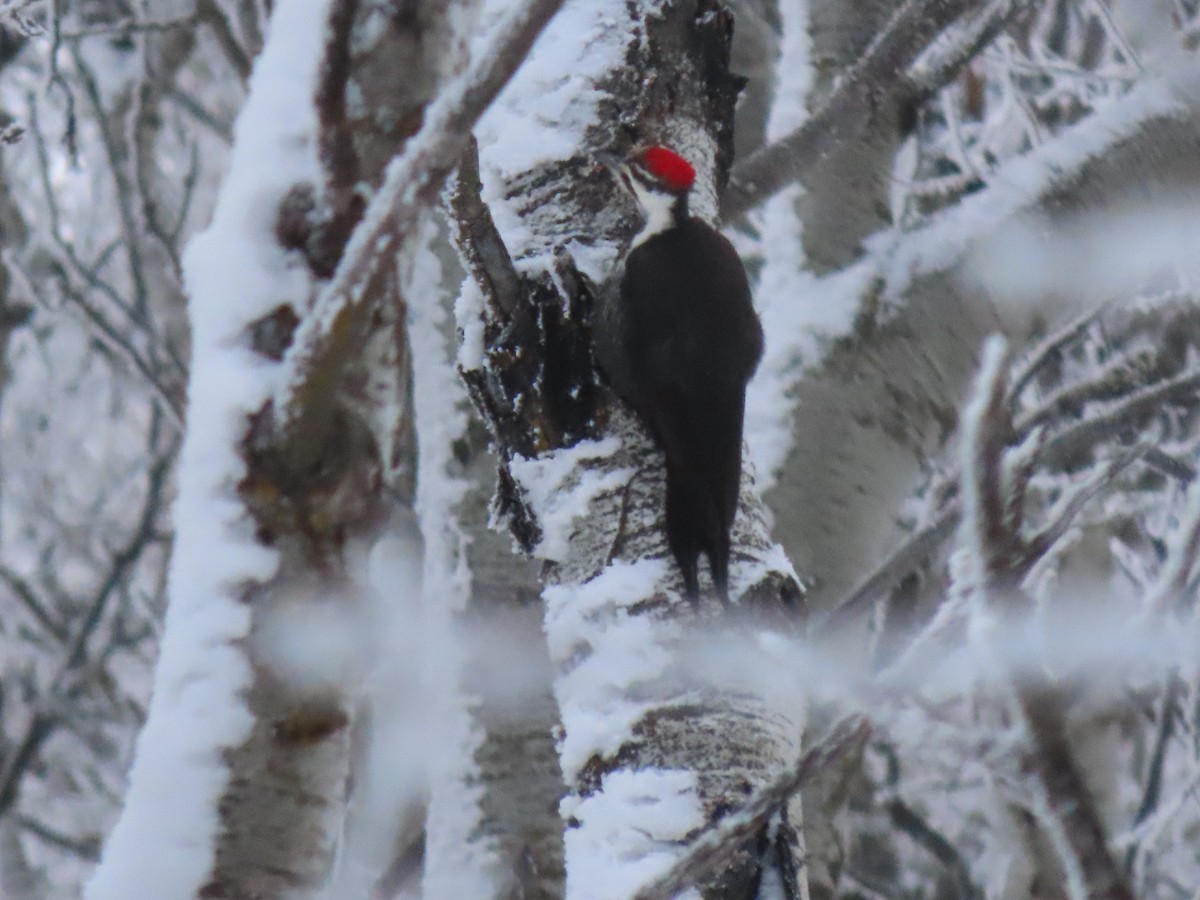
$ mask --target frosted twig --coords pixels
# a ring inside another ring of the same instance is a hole
[[[1197,562],[1200,557],[1200,481],[1193,483],[1188,491],[1182,520],[1172,538],[1168,555],[1157,582],[1148,595],[1145,606],[1148,611],[1160,615],[1169,611],[1184,612],[1195,603],[1187,589],[1197,566]]]
[[[860,716],[850,716],[840,721],[825,738],[801,756],[795,766],[761,789],[740,809],[705,827],[666,873],[640,889],[632,900],[668,900],[689,885],[695,883],[727,861],[766,826],[769,819],[793,795],[815,776],[823,772],[847,755],[861,749],[870,733],[868,722]]]
[[[305,411],[305,388],[311,381],[337,381],[331,369],[351,357],[360,329],[355,325],[367,322],[372,310],[372,299],[362,288],[381,263],[392,258],[401,244],[413,234],[421,214],[436,204],[443,183],[458,164],[475,123],[518,68],[542,30],[562,4],[564,0],[530,0],[498,28],[488,55],[480,60],[429,109],[424,126],[388,166],[384,180],[347,245],[336,270],[300,326],[285,361],[289,371],[275,406],[278,426],[285,435],[290,434]]]
[[[1088,503],[1104,491],[1123,470],[1143,456],[1147,448],[1143,444],[1123,451],[1067,498],[1053,515],[1050,522],[1037,533],[1023,542],[1024,547],[1020,566],[1022,576],[1043,556],[1051,551],[1054,546],[1063,536]]]
[[[926,559],[953,534],[961,519],[961,503],[953,493],[943,502],[934,519],[895,548],[882,562],[837,603],[827,615],[809,624],[811,634],[820,634],[846,625],[868,604],[880,598]],[[1096,445],[1140,416],[1151,413],[1168,400],[1185,397],[1200,387],[1200,374],[1186,374],[1131,393],[1107,406],[1100,414],[1071,425],[1048,438],[1037,449],[1033,461],[1042,466],[1053,467]],[[1091,500],[1127,465],[1139,459],[1185,484],[1196,478],[1196,468],[1152,445],[1141,444],[1121,454],[1094,480],[1078,493],[1051,525],[1030,540],[1017,567],[1023,574],[1050,542],[1059,539],[1085,503]],[[1054,354],[1079,337],[1093,323],[1101,310],[1093,310],[1051,335],[1030,354],[1026,361],[1014,367],[1015,373],[1005,393],[1006,402],[1011,402]],[[1053,417],[1049,412],[1025,414],[1013,429],[1015,438],[1021,436],[1037,423]],[[1056,414],[1061,414],[1068,391],[1063,391],[1048,403]],[[1091,382],[1070,396],[1076,400],[1100,390]]]
[[[1094,375],[1085,380],[1064,386],[1048,394],[1037,407],[1021,415],[1016,422],[1016,430],[1023,433],[1038,425],[1062,419],[1064,415],[1080,410],[1090,402],[1109,401],[1126,395],[1154,379],[1156,366],[1162,365],[1157,353],[1144,351],[1132,356],[1118,355]]]
[[[988,8],[980,13],[964,26],[961,35],[946,48],[937,47],[930,52],[928,59],[922,60],[910,75],[916,92],[922,96],[931,96],[951,81],[960,70],[974,59],[1003,32],[1019,13],[1034,5],[1034,0],[994,0]]]
[[[1043,448],[1043,458],[1048,466],[1055,468],[1069,464],[1079,453],[1097,445],[1105,438],[1113,435],[1143,419],[1160,411],[1165,405],[1186,400],[1194,401],[1196,392],[1200,389],[1200,372],[1191,371],[1134,392],[1108,406],[1099,414],[1083,420],[1048,438]]]
[[[1033,600],[1020,588],[1022,544],[1015,522],[1005,515],[1003,464],[1005,439],[1012,426],[1005,400],[1007,383],[1006,348],[1001,338],[989,339],[973,395],[963,416],[963,470],[964,520],[961,539],[977,568],[979,602],[1002,613],[1031,609]],[[1040,673],[1014,668],[1008,673],[1032,743],[1032,760],[1043,789],[1047,808],[1063,838],[1066,870],[1080,872],[1089,900],[1134,900],[1110,852],[1106,834],[1073,755],[1067,734],[1061,692]]]
[[[1159,724],[1149,764],[1142,798],[1131,829],[1131,842],[1126,851],[1124,867],[1127,876],[1132,876],[1138,856],[1142,827],[1153,816],[1159,805],[1164,776],[1164,768],[1168,746],[1173,735],[1177,704],[1181,699],[1183,683],[1176,673],[1168,675],[1168,682],[1162,700]]]
[[[1103,26],[1107,35],[1113,42],[1129,64],[1139,72],[1145,71],[1137,52],[1125,37],[1121,29],[1113,19],[1110,9],[1104,0],[1086,0],[1086,4]]]

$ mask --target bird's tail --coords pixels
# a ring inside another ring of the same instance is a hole
[[[728,564],[730,549],[729,529],[725,523],[720,504],[710,479],[695,471],[667,459],[666,526],[669,546],[682,571],[686,595],[691,602],[697,603],[699,599],[698,570],[699,557],[702,552],[708,557],[714,583],[721,601],[728,603]]]

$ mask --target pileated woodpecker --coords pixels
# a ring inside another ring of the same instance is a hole
[[[614,390],[641,416],[667,458],[666,527],[669,546],[682,571],[686,595],[695,604],[699,598],[698,570],[700,553],[706,554],[718,595],[727,604],[730,532],[738,504],[745,392],[762,354],[763,336],[741,259],[729,241],[714,227],[688,213],[688,197],[695,180],[695,170],[682,156],[663,146],[640,148],[613,170],[640,207],[645,223],[634,237],[622,271],[602,297],[594,334],[597,357]]]

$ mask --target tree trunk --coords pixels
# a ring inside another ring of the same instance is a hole
[[[615,185],[591,157],[598,150],[622,152],[636,142],[663,142],[684,152],[701,172],[693,210],[712,218],[717,189],[730,161],[731,117],[738,84],[726,68],[729,19],[716,5],[701,1],[660,9],[652,2],[599,18],[587,9],[557,20],[555,38],[588,42],[582,59],[562,49],[563,64],[594,72],[601,95],[584,131],[558,157],[517,164],[488,126],[539,129],[537,110],[519,105],[538,90],[530,84],[481,125],[483,186],[501,228],[493,228],[469,178],[461,178],[455,205],[460,237],[484,300],[481,312],[461,305],[460,329],[468,336],[480,333],[473,315],[484,312],[483,347],[464,347],[468,385],[495,437],[501,456],[500,508],[518,542],[546,562],[543,575],[547,633],[564,733],[559,752],[568,788],[566,850],[567,896],[627,896],[670,861],[688,835],[739,806],[750,792],[799,755],[800,710],[772,705],[762,684],[715,683],[688,670],[687,654],[708,627],[732,643],[748,639],[736,617],[705,605],[698,615],[682,597],[680,577],[669,559],[663,532],[664,474],[660,455],[637,420],[595,382],[586,323],[598,285],[605,280],[633,226],[616,201]],[[791,628],[798,591],[790,568],[771,543],[751,472],[746,472],[734,538],[732,582],[741,608]],[[737,853],[735,862],[699,885],[706,897],[751,897],[768,867],[797,891],[794,840],[766,833]]]

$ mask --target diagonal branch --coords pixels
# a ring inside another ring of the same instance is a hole
[[[860,749],[871,731],[866,720],[858,716],[850,716],[838,723],[828,736],[802,755],[795,765],[758,791],[740,810],[710,824],[696,836],[683,856],[679,857],[668,871],[634,895],[634,900],[667,900],[717,869],[764,829],[770,819],[798,790],[843,757]]]
[[[482,200],[477,141],[472,137],[460,163],[456,180],[449,192],[448,201],[453,212],[452,225],[458,232],[458,243],[462,250],[468,267],[478,283],[484,286],[487,299],[499,319],[509,319],[515,312],[520,299],[520,279],[510,255],[496,227],[489,208]]]
[[[496,29],[488,55],[477,63],[429,110],[426,123],[404,151],[389,164],[385,181],[371,201],[334,274],[302,325],[284,363],[289,367],[281,397],[277,399],[277,424],[286,437],[292,435],[313,407],[323,407],[319,395],[335,390],[338,374],[355,354],[373,311],[368,294],[356,290],[374,274],[382,260],[390,259],[413,233],[423,211],[436,205],[444,182],[459,163],[475,123],[520,66],[540,33],[562,4],[564,0],[531,0]]]

